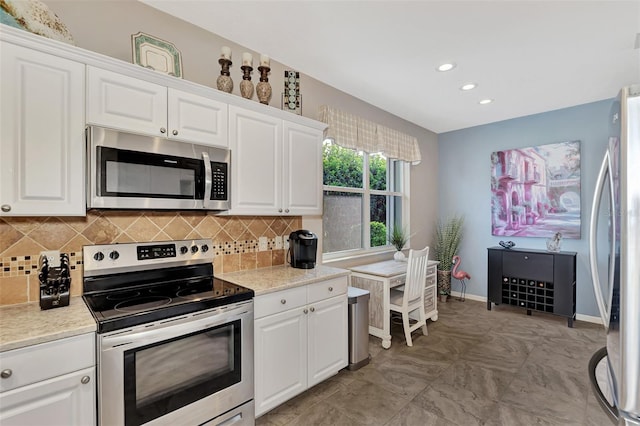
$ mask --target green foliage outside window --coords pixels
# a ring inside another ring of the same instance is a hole
[[[371,222],[370,227],[371,247],[383,246],[387,244],[387,229],[384,223],[373,221],[375,222]]]
[[[328,186],[358,188],[363,188],[363,157],[354,150],[342,147],[334,143],[325,143],[323,147],[323,183]],[[386,197],[381,195],[372,196],[370,202],[370,227],[371,247],[377,247],[387,245],[388,237],[386,223]],[[369,155],[369,189],[383,191],[387,189],[387,159],[380,155]]]

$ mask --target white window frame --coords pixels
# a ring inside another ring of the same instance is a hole
[[[369,156],[377,153],[368,153],[360,151],[363,156],[363,188],[357,188],[323,185],[323,191],[348,192],[362,194],[363,214],[362,238],[365,246],[360,248],[328,253],[322,253],[323,262],[357,258],[369,255],[388,253],[397,251],[391,244],[375,247],[371,247],[370,234],[370,228],[371,216],[370,203],[371,195],[380,195],[400,197],[402,214],[401,221],[402,226],[410,233],[410,216],[409,212],[410,208],[409,198],[410,190],[410,164],[405,161],[387,158],[386,179],[388,189],[395,176],[395,167],[389,167],[395,161],[401,161],[402,175],[401,183],[403,191],[375,190],[370,189],[370,177]],[[395,223],[394,210],[387,208],[387,229]]]

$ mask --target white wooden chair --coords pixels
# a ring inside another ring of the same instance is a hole
[[[407,262],[407,271],[405,285],[397,288],[390,289],[390,310],[401,313],[403,325],[406,341],[408,346],[412,346],[411,332],[421,327],[424,335],[428,335],[424,305],[425,284],[426,278],[429,248],[428,246],[421,250],[410,250],[409,256]],[[417,311],[419,320],[414,324],[410,326],[409,317],[409,313]]]

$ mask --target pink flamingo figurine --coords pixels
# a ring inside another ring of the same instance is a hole
[[[471,278],[470,274],[462,270],[457,270],[461,262],[460,256],[455,255],[453,259],[454,266],[451,273],[453,278],[460,280],[462,287],[461,298],[458,300],[465,301],[466,285],[465,279],[469,279]]]

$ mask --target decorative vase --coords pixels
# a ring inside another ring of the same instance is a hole
[[[268,74],[270,70],[270,67],[264,66],[259,66],[258,69],[261,73],[260,82],[256,86],[256,93],[260,103],[264,104],[268,104],[272,94],[272,90],[271,86],[268,81]]]
[[[406,257],[403,252],[398,250],[394,254],[394,260],[399,261],[405,261],[406,259]]]
[[[222,91],[227,93],[231,93],[233,89],[233,81],[230,76],[229,67],[233,64],[229,59],[220,58],[218,62],[221,66],[221,70],[220,75],[217,79],[217,88]]]
[[[254,87],[251,81],[251,74],[253,67],[245,65],[244,64],[241,68],[243,72],[243,79],[240,84],[240,90],[242,98],[251,99],[254,92]]]
[[[451,270],[437,270],[437,279],[438,295],[444,295],[446,300],[446,296],[450,294],[451,290]]]

